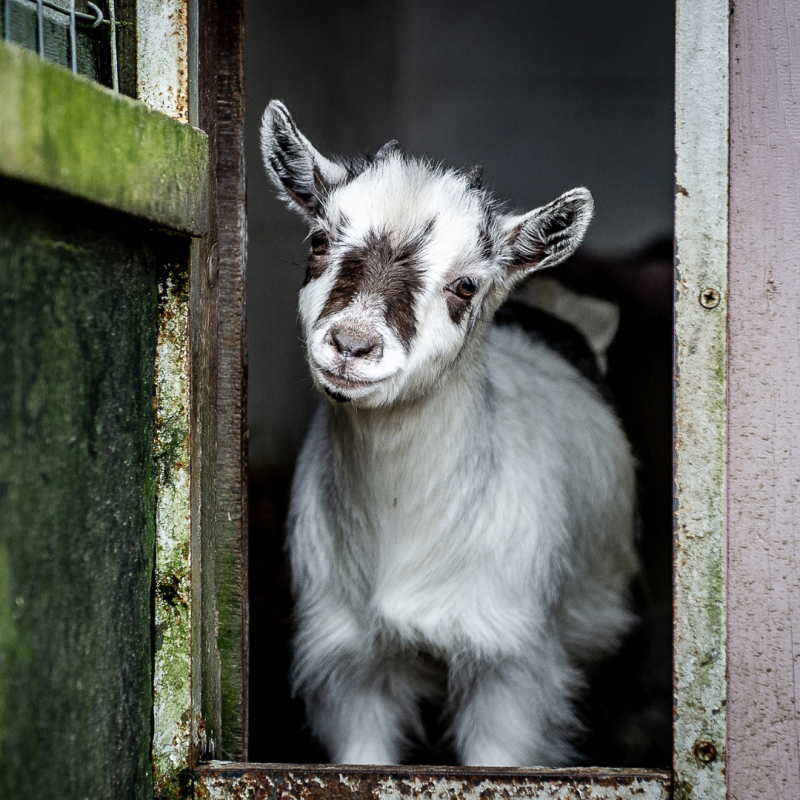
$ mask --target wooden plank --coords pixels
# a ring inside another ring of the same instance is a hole
[[[207,133],[211,155],[209,181],[209,236],[197,244],[193,257],[191,286],[192,332],[192,528],[194,609],[193,614],[193,703],[195,719],[202,720],[203,729],[194,758],[246,759],[247,699],[246,437],[244,323],[244,276],[243,65],[243,15],[240,1],[201,0],[197,6],[196,55],[197,125]]]
[[[217,196],[216,163],[217,142],[215,69],[217,58],[217,29],[216,6],[206,0],[199,0],[190,7],[190,40],[193,44],[190,54],[191,82],[196,88],[196,108],[189,108],[195,122],[209,136],[209,236],[198,243],[193,251],[191,288],[192,410],[192,534],[194,606],[193,611],[192,674],[193,715],[203,723],[193,756],[193,764],[215,757],[222,737],[222,720],[220,683],[222,666],[217,645],[218,611],[215,590],[216,558],[216,492],[215,471],[217,447],[218,327],[218,285],[216,278],[219,253],[217,238]]]
[[[678,0],[676,36],[676,238],[674,510],[674,765],[676,798],[723,798],[725,794],[726,675],[724,541],[726,402],[728,108],[728,0]]]
[[[304,766],[269,764],[229,764],[213,763],[198,769],[195,778],[195,797],[199,800],[326,800],[332,797],[342,800],[397,800],[408,796],[422,800],[485,800],[489,798],[505,798],[509,800],[625,800],[667,800],[670,796],[670,775],[664,771],[586,768],[582,769],[535,769],[379,766],[323,765]]]
[[[157,274],[164,259],[180,258],[181,239],[122,226],[119,216],[17,184],[0,181],[0,404],[0,798],[151,798],[152,603],[156,472],[153,454],[153,380],[157,335]]]
[[[217,641],[221,662],[221,693],[222,739],[218,757],[233,760],[247,760],[248,704],[248,605],[246,363],[245,338],[245,251],[246,243],[244,151],[244,13],[242,0],[226,0],[217,4],[217,28],[216,101],[217,129],[216,152],[218,272],[217,277],[218,354],[216,496],[216,591],[219,622]]]
[[[800,290],[800,6],[799,0],[737,0],[733,8],[731,42],[730,307],[728,513],[728,630],[729,662],[728,772],[730,797],[745,800],[755,798],[786,799],[800,797],[800,723],[797,688],[800,653],[800,562],[798,558],[798,488],[800,484]]]
[[[207,231],[207,138],[201,131],[177,122],[133,100],[70,73],[66,68],[50,63],[13,44],[0,42],[0,175],[69,194],[177,231],[199,236]]]

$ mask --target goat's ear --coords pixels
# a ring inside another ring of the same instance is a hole
[[[593,201],[590,192],[584,188],[576,188],[562,195],[550,203],[523,215],[506,217],[503,221],[503,227],[509,275],[513,280],[537,270],[552,266],[564,260],[576,250],[583,238],[593,215]]]
[[[379,149],[375,155],[375,160],[380,161],[389,157],[399,151],[399,144],[398,140],[394,139],[389,141],[381,147]]]
[[[280,195],[289,205],[308,216],[312,216],[319,212],[326,189],[345,178],[347,173],[344,168],[321,155],[298,129],[284,104],[277,100],[272,100],[264,112],[261,129],[261,147],[266,169]]]

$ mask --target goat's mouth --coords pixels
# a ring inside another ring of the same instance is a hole
[[[319,369],[324,383],[328,383],[334,388],[338,390],[348,390],[355,391],[361,389],[368,389],[373,387],[380,383],[386,379],[368,380],[347,377],[330,371],[326,369]]]
[[[372,389],[385,382],[388,378],[381,378],[374,380],[368,380],[357,378],[350,378],[323,368],[318,368],[316,372],[318,385],[327,395],[338,402],[356,401],[370,394]]]

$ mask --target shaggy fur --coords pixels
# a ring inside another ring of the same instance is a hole
[[[591,195],[579,188],[528,214],[508,215],[480,186],[480,169],[465,174],[404,156],[392,142],[371,159],[342,163],[323,158],[300,133],[283,104],[273,100],[263,116],[262,145],[266,166],[281,196],[308,219],[312,251],[298,306],[306,353],[315,384],[329,396],[315,416],[298,463],[291,504],[288,542],[297,612],[293,683],[308,705],[311,725],[335,763],[398,763],[422,732],[420,702],[441,702],[460,762],[469,765],[565,765],[577,758],[572,745],[580,727],[573,708],[588,663],[613,651],[634,620],[627,606],[627,588],[638,566],[633,544],[634,462],[617,417],[590,380],[546,342],[513,324],[491,325],[493,316],[515,286],[531,272],[558,263],[576,249],[592,216]]]

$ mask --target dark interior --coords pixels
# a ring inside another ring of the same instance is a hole
[[[581,747],[586,765],[660,767],[671,762],[671,500],[673,16],[673,3],[660,0],[645,4],[630,0],[545,0],[536,4],[513,0],[499,3],[402,1],[337,3],[248,0],[246,49],[248,204],[248,308],[250,464],[250,761],[316,764],[326,758],[305,727],[303,706],[290,697],[288,682],[292,606],[283,554],[283,533],[294,462],[316,401],[297,337],[295,307],[306,251],[304,224],[275,199],[261,167],[257,133],[260,116],[270,98],[284,99],[301,129],[323,154],[374,150],[395,137],[405,150],[456,166],[483,164],[486,184],[522,210],[541,205],[573,186],[584,185],[593,191],[598,212],[579,254],[549,273],[574,290],[615,301],[620,309],[620,329],[609,352],[607,381],[639,462],[642,578],[633,591],[642,622],[618,655],[597,669],[581,710],[589,732]],[[445,749],[414,753],[413,763],[451,764],[451,755]],[[436,708],[425,716],[437,728]]]

